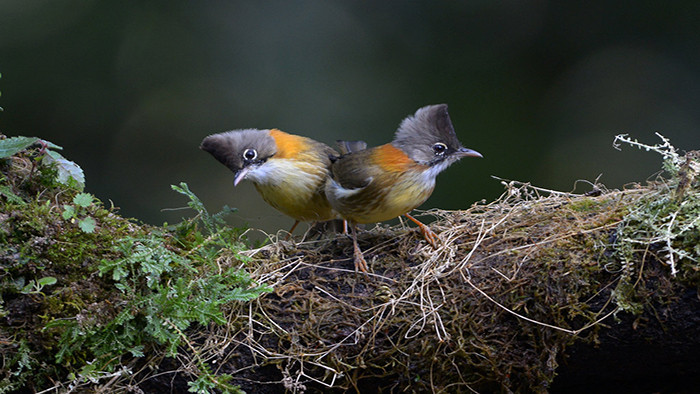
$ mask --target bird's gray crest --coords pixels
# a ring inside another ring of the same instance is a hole
[[[447,110],[448,108],[446,104],[437,104],[423,107],[417,110],[415,114],[404,119],[399,127],[392,144],[406,153],[409,157],[418,162],[423,163],[428,163],[433,161],[435,157],[433,149],[433,145],[439,142],[446,145],[448,154],[459,150],[462,146],[457,138]]]
[[[219,161],[235,172],[241,170],[246,164],[244,160],[243,153],[248,149],[255,149],[258,160],[263,161],[274,155],[277,149],[274,139],[270,135],[269,130],[247,129],[243,129],[214,134],[207,137],[203,140],[200,146],[201,149],[210,153]]]

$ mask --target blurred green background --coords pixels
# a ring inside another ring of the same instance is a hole
[[[464,145],[482,152],[484,159],[465,159],[439,176],[435,193],[421,208],[467,209],[476,200],[496,198],[504,189],[491,175],[533,183],[541,187],[570,191],[577,179],[599,180],[613,189],[630,182],[643,182],[660,168],[660,156],[625,146],[622,153],[611,148],[615,134],[626,133],[647,143],[657,143],[657,130],[682,150],[700,149],[700,1],[641,1],[260,1],[252,2],[36,0],[1,0],[0,7],[0,133],[39,136],[65,147],[63,154],[84,167],[88,191],[120,208],[122,214],[155,224],[175,221],[191,213],[166,209],[185,206],[185,200],[169,187],[185,180],[213,212],[226,204],[238,208],[234,221],[272,232],[290,227],[292,221],[263,203],[249,182],[233,188],[231,172],[197,147],[207,134],[240,128],[277,128],[331,143],[336,139],[365,139],[371,146],[388,142],[402,119],[426,104],[447,103],[458,135]]]

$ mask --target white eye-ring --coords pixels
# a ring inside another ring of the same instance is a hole
[[[436,155],[440,155],[444,154],[447,150],[447,146],[443,143],[437,142],[439,143],[435,143],[432,148],[434,151]]]
[[[254,160],[257,156],[257,152],[255,149],[251,148],[247,149],[243,152],[243,158],[248,161],[250,161]]]

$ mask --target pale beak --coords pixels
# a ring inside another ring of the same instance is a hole
[[[483,158],[483,156],[478,152],[474,150],[462,147],[457,150],[456,154],[460,156],[461,157],[474,157]]]
[[[242,181],[250,170],[250,167],[244,167],[236,172],[233,184],[236,186]]]

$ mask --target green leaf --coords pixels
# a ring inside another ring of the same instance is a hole
[[[44,162],[48,164],[55,164],[58,171],[57,181],[65,185],[72,186],[75,184],[80,191],[84,188],[85,182],[84,174],[81,168],[75,163],[66,159],[61,155],[55,151],[47,150],[47,154],[44,158]]]
[[[36,137],[24,137],[20,136],[18,137],[13,137],[2,140],[0,140],[0,158],[6,158],[11,156],[27,148],[40,140]]]
[[[84,232],[87,233],[93,233],[95,230],[96,225],[96,221],[91,217],[87,217],[81,220],[80,220],[78,224],[80,229]]]
[[[41,286],[45,286],[52,285],[56,283],[57,283],[57,279],[54,277],[44,277],[40,279],[39,279],[37,283]]]
[[[24,287],[26,282],[25,278],[21,276],[16,279],[12,281],[11,285],[16,289],[19,289]]]
[[[58,150],[62,150],[63,149],[62,147],[51,142],[46,140],[41,140],[41,139],[39,140],[45,144],[47,148]]]
[[[119,265],[115,265],[113,269],[112,275],[112,279],[115,281],[119,281],[123,278],[127,277],[129,273],[123,266]]]
[[[237,208],[233,208],[228,206],[229,205],[224,205],[221,211],[217,213],[211,215],[212,219],[218,224],[223,225],[227,222],[223,218],[233,213],[237,212]]]
[[[98,372],[95,364],[88,363],[83,366],[80,371],[79,374],[82,378],[86,378],[91,381],[91,382],[96,383],[98,382],[99,370]]]
[[[143,351],[144,347],[145,346],[140,345],[139,346],[135,346],[127,350],[133,355],[131,356],[138,357],[144,357],[145,355]]]
[[[74,198],[72,202],[78,206],[85,208],[91,205],[93,201],[93,197],[91,194],[85,193],[78,193]]]
[[[0,195],[1,195],[5,196],[10,203],[12,203],[20,205],[26,205],[26,202],[21,198],[12,192],[11,188],[9,186],[1,185],[0,185]]]
[[[203,376],[199,376],[197,380],[188,382],[188,392],[192,393],[201,394],[209,394],[211,390],[215,388],[215,385],[210,381],[208,376],[204,375]]]
[[[62,216],[64,220],[68,220],[74,217],[75,215],[75,210],[73,206],[71,205],[64,205],[64,210],[62,214]]]
[[[216,233],[216,224],[205,207],[201,200],[190,190],[188,186],[185,182],[181,182],[179,186],[174,185],[170,185],[173,190],[190,198],[190,202],[188,202],[188,206],[199,213],[201,219],[210,235]]]

